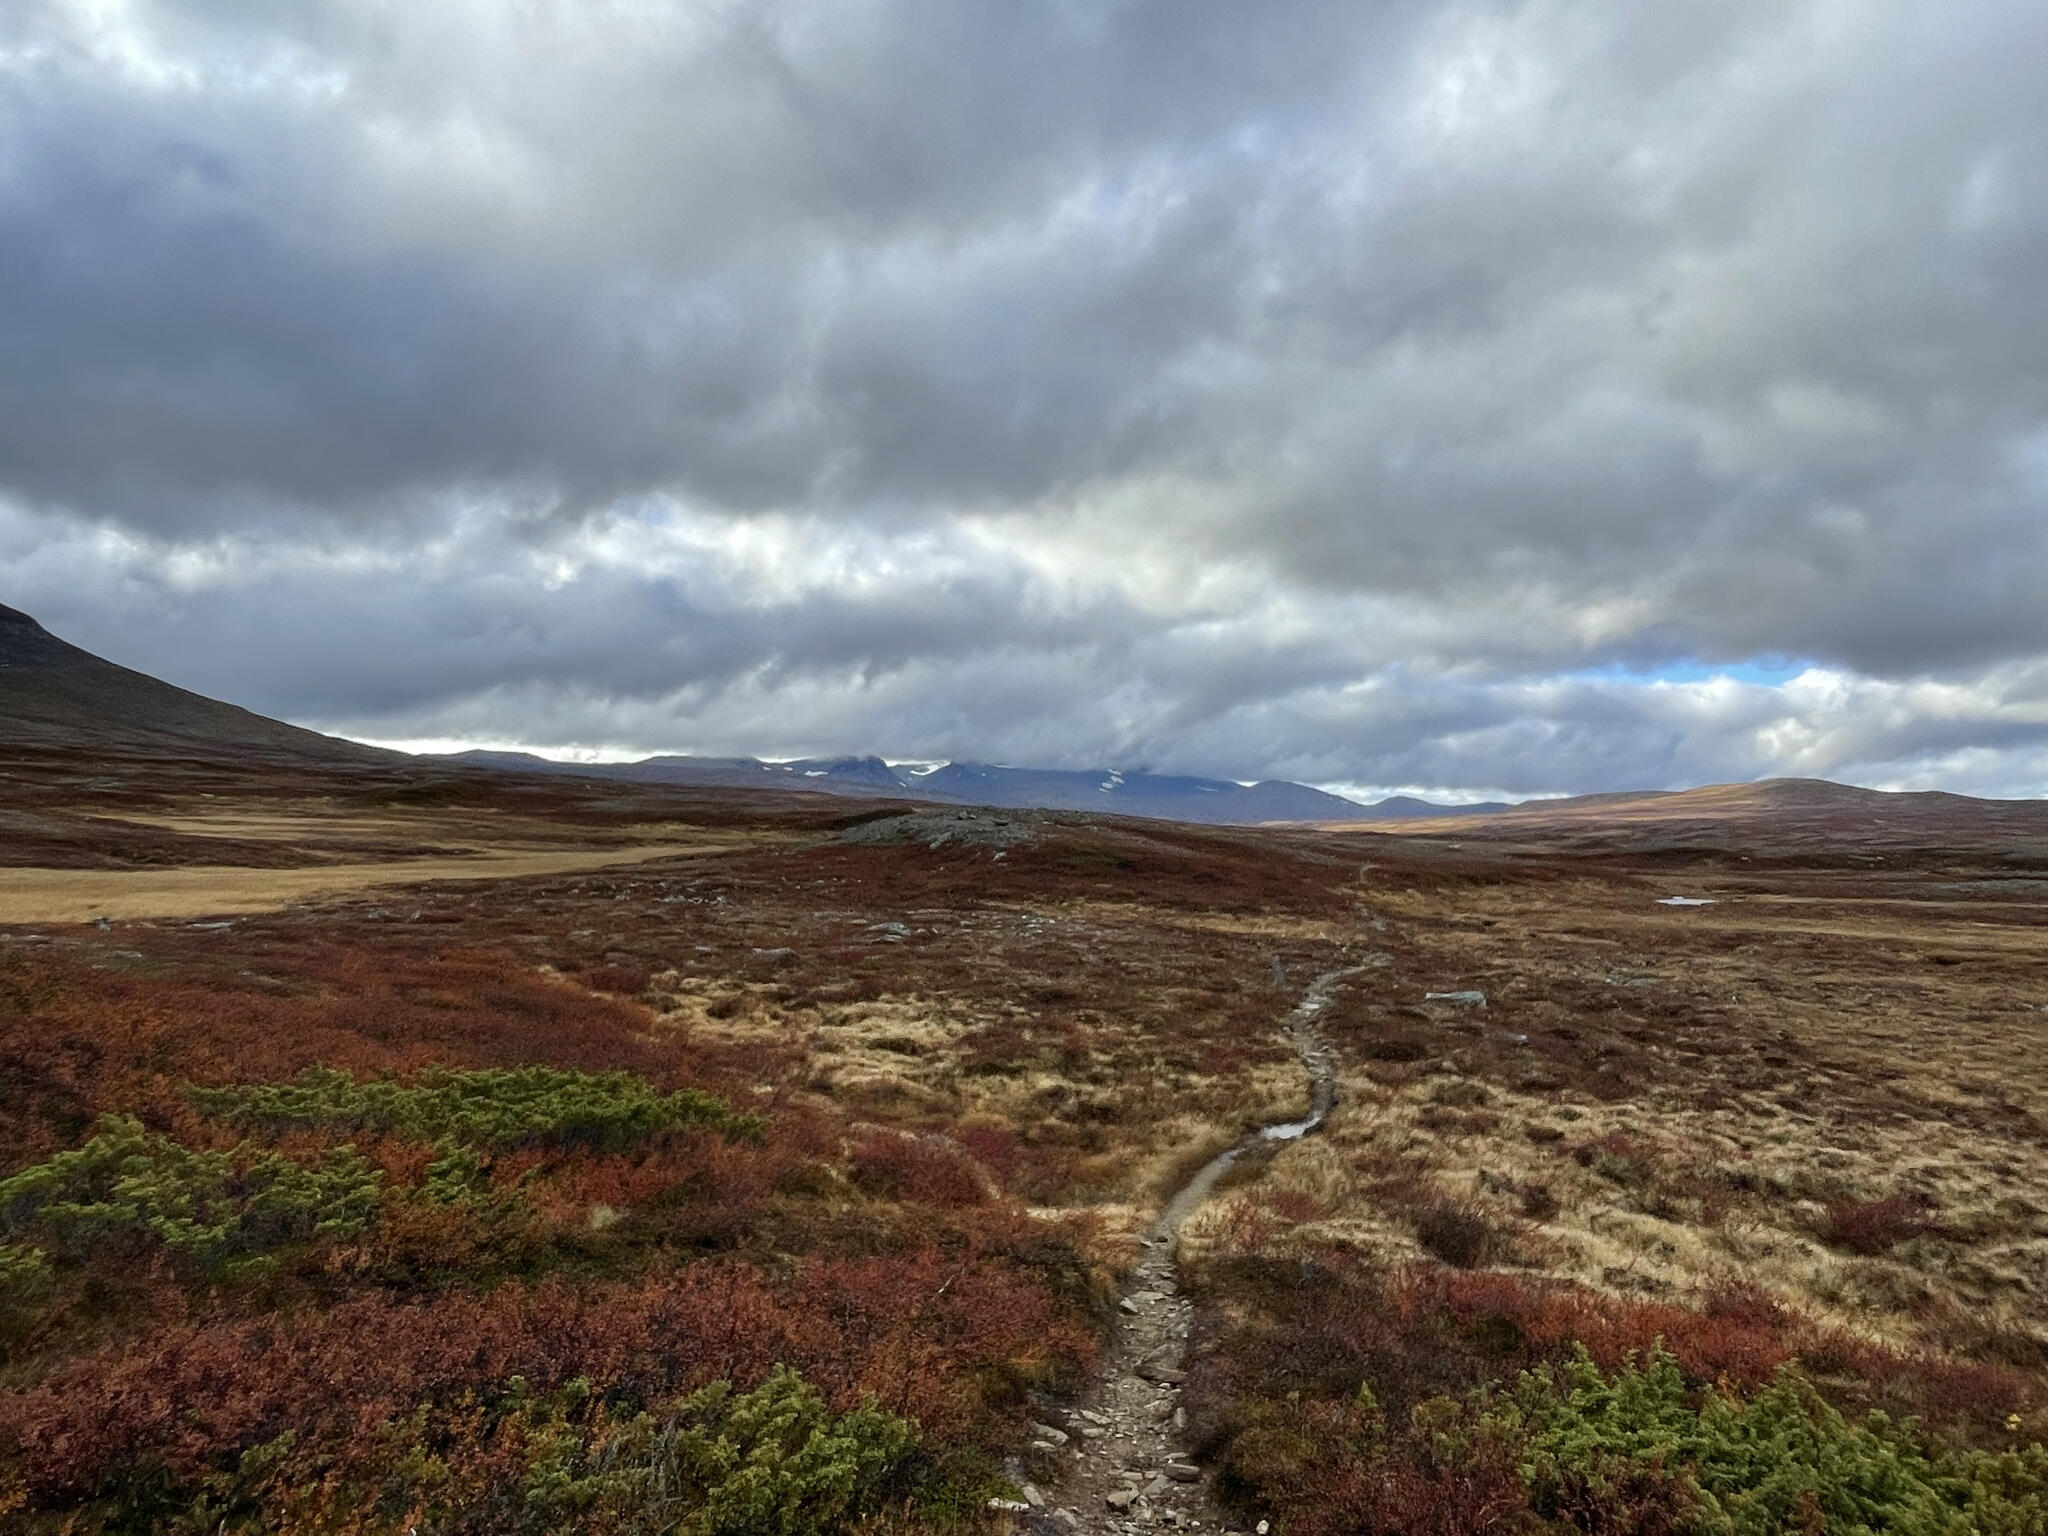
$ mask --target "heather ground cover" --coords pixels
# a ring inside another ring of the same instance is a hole
[[[328,897],[228,919],[184,916],[0,930],[0,1509],[23,1530],[969,1529],[1051,1518],[989,1508],[1035,1482],[1054,1509],[1077,1447],[1030,1448],[1088,1392],[1145,1226],[1192,1171],[1255,1125],[1301,1113],[1307,1088],[1285,1021],[1312,977],[1344,971],[1318,1021],[1341,1088],[1328,1126],[1240,1161],[1181,1231],[1179,1276],[1190,1314],[1182,1438],[1225,1519],[1289,1531],[2042,1529],[2040,1443],[2048,1423],[2048,1146],[2041,1117],[2048,951],[2007,849],[1968,840],[1859,864],[1842,851],[1679,850],[1203,829],[1031,814],[939,843],[861,806],[534,789],[292,783],[293,829],[322,795],[321,847],[263,842],[264,859],[345,857],[351,814],[377,839],[421,806],[451,817],[449,847],[718,834],[718,855]],[[155,857],[175,861],[228,824],[195,830],[154,790]],[[258,828],[265,787],[241,784],[236,836]],[[729,1488],[721,1466],[770,1468]]]

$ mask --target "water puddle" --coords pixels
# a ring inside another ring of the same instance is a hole
[[[1327,972],[1317,977],[1288,1017],[1288,1027],[1310,1083],[1310,1107],[1307,1117],[1265,1125],[1205,1164],[1166,1206],[1153,1230],[1156,1237],[1170,1238],[1188,1216],[1205,1201],[1224,1173],[1244,1154],[1262,1143],[1297,1141],[1321,1127],[1335,1106],[1336,1092],[1335,1075],[1329,1054],[1316,1034],[1315,1025],[1341,983],[1385,963],[1383,956],[1367,962]]]
[[[1289,1015],[1287,1025],[1311,1086],[1307,1116],[1265,1125],[1209,1161],[1173,1196],[1144,1242],[1144,1253],[1119,1306],[1123,1318],[1086,1405],[1072,1413],[1040,1449],[1071,1459],[1052,1496],[1070,1499],[1075,1508],[1025,1511],[1023,1529],[1048,1536],[1123,1533],[1156,1523],[1182,1528],[1227,1528],[1185,1443],[1186,1414],[1174,1398],[1185,1378],[1192,1305],[1178,1290],[1175,1235],[1235,1161],[1263,1143],[1295,1141],[1322,1126],[1334,1108],[1336,1092],[1333,1062],[1314,1027],[1341,982],[1387,961],[1384,956],[1319,976]],[[1048,1494],[1027,1487],[1026,1503],[1045,1502]]]

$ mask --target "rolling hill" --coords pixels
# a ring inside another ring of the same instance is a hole
[[[12,747],[109,752],[145,757],[228,759],[265,763],[386,764],[402,761],[402,755],[293,726],[177,687],[103,659],[56,637],[29,615],[0,604],[0,744]]]
[[[2048,859],[2048,800],[1985,800],[1942,791],[1883,791],[1809,778],[1772,778],[1753,782],[1710,785],[1679,791],[1616,792],[1530,802],[1453,817],[1416,816],[1401,821],[1398,831],[1505,842],[1540,842],[1562,848],[1604,845],[1645,851],[1725,848],[1752,844],[1766,834],[1773,848],[1877,848],[1953,840],[1973,846],[2006,839],[2016,857]],[[1381,821],[1355,819],[1343,824],[1363,830],[1394,830]]]

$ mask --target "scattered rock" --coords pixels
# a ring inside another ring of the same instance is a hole
[[[1168,1491],[1172,1485],[1166,1477],[1155,1474],[1141,1489],[1141,1496],[1147,1498],[1153,1498]]]
[[[988,1499],[985,1506],[990,1509],[1004,1512],[1019,1513],[1028,1513],[1031,1506],[1024,1502],[996,1497]]]
[[[1154,1358],[1141,1362],[1136,1369],[1136,1374],[1144,1380],[1161,1385],[1180,1385],[1187,1380],[1187,1372]]]
[[[1036,1486],[1030,1483],[1023,1483],[1021,1487],[1021,1493],[1027,1505],[1033,1508],[1043,1508],[1045,1503],[1044,1495]]]
[[[1200,1469],[1191,1465],[1175,1463],[1168,1463],[1161,1469],[1167,1477],[1181,1483],[1195,1483],[1200,1481],[1201,1475]]]
[[[1113,1490],[1105,1496],[1105,1502],[1109,1508],[1119,1513],[1127,1513],[1139,1497],[1138,1490],[1130,1488]]]
[[[1120,1303],[1120,1310],[1128,1315],[1137,1315],[1142,1310],[1140,1304],[1134,1296],[1125,1296]]]
[[[964,807],[957,810],[935,810],[885,816],[839,832],[838,841],[850,844],[876,846],[913,843],[934,851],[953,845],[991,847],[1005,850],[1038,840],[1040,827],[1053,819],[1033,812],[1009,812]]]
[[[1438,1001],[1460,1006],[1484,1008],[1486,1004],[1486,994],[1479,990],[1454,990],[1456,991],[1425,992],[1425,1001]]]
[[[1034,1421],[1030,1426],[1031,1430],[1039,1439],[1048,1441],[1055,1445],[1064,1445],[1069,1439],[1067,1432],[1052,1425]]]

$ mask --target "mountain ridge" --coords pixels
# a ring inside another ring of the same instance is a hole
[[[1582,819],[1592,816],[1669,820],[1691,816],[1790,813],[1851,813],[1859,811],[1936,810],[1976,807],[2014,808],[2043,805],[2041,799],[1977,797],[1944,790],[1881,790],[1810,777],[1772,776],[1756,780],[1707,784],[1680,790],[1613,791],[1474,808],[1470,812],[1500,822]]]
[[[476,750],[449,755],[446,760],[483,767],[697,787],[776,788],[865,797],[901,798],[1000,808],[1093,811],[1214,824],[1313,823],[1338,819],[1457,815],[1463,810],[1400,797],[1376,807],[1290,781],[1267,780],[1247,785],[1228,780],[1110,768],[1087,770],[1043,769],[960,761],[925,770],[899,768],[874,755],[769,762],[761,759],[665,754],[631,761],[600,763],[559,762],[522,752]]]
[[[2045,805],[2039,800],[1989,800],[1942,791],[1880,791],[1810,778],[1786,777],[1673,790],[1615,791],[1563,798],[1450,806],[1403,795],[1368,804],[1287,780],[1237,781],[1112,768],[1085,770],[1045,769],[962,761],[922,770],[899,767],[871,754],[772,762],[756,758],[666,754],[622,762],[564,763],[523,752],[480,749],[450,754],[409,755],[290,725],[112,663],[62,639],[20,610],[0,604],[0,744],[276,763],[391,767],[407,762],[684,787],[816,792],[851,798],[910,800],[1000,808],[1087,811],[1220,825],[1284,824],[1344,828],[1511,835],[1518,830],[1737,821],[1749,818],[1930,817],[1972,810],[2008,814]]]
[[[144,756],[217,758],[231,756],[273,763],[388,764],[402,760],[401,754],[294,726],[182,688],[109,661],[57,637],[28,614],[0,604],[0,714],[7,746],[118,751]]]
[[[1763,836],[1780,856],[1788,850],[1855,850],[1854,858],[1868,858],[1876,849],[1916,847],[1935,839],[1959,842],[2001,841],[2008,856],[2030,866],[2048,860],[2048,799],[1984,799],[1940,790],[1889,791],[1800,777],[1775,777],[1755,781],[1705,785],[1683,790],[1609,793],[1527,802],[1498,811],[1460,817],[1415,817],[1397,823],[1359,818],[1321,824],[1329,831],[1396,832],[1494,842],[1523,842],[1551,849],[1703,853],[1759,846]]]

